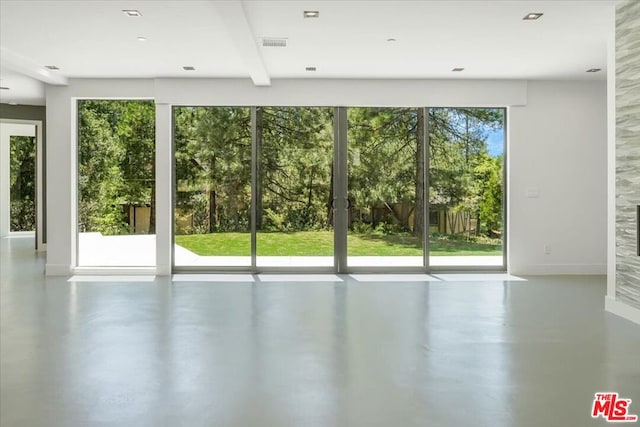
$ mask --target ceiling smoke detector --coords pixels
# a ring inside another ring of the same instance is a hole
[[[143,15],[137,10],[130,9],[128,10],[122,10],[122,11],[126,16],[131,17],[140,17]]]
[[[262,38],[262,46],[265,47],[287,47],[287,39],[285,38]]]
[[[303,13],[303,17],[306,18],[319,18],[319,11],[304,11]]]
[[[183,70],[188,71],[195,71],[195,67],[193,66],[182,66]]]

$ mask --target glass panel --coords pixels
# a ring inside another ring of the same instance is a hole
[[[387,266],[423,266],[423,222],[424,212],[423,193],[424,159],[423,116],[422,109],[396,108],[348,108],[348,193],[351,204],[348,221],[349,229],[347,245],[348,265],[372,267]]]
[[[210,266],[214,267],[237,266],[251,266],[250,202],[251,198],[251,135],[250,108],[242,107],[174,107],[175,178],[176,182],[174,266]]]
[[[35,203],[35,172],[36,150],[35,138],[31,136],[10,136],[10,232],[35,231],[36,214]],[[23,126],[25,127],[35,132],[35,126]]]
[[[333,214],[330,203],[333,197],[333,111],[329,108],[301,107],[258,107],[257,112],[257,132],[259,168],[259,179],[257,203],[257,266],[310,267],[333,266]]]
[[[78,266],[152,266],[156,265],[155,224],[155,107],[153,101],[78,100]]]
[[[488,266],[497,267],[503,266],[503,171],[505,135],[504,131],[505,109],[485,109],[431,108],[429,112],[429,205],[430,267]]]

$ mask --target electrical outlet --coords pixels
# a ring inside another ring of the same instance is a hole
[[[545,244],[544,247],[544,253],[548,255],[549,254],[551,254],[551,246],[549,244]]]

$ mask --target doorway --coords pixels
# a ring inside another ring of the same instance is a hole
[[[43,167],[42,150],[42,125],[40,121],[1,119],[0,124],[0,160],[1,164],[0,183],[0,196],[2,200],[0,204],[0,236],[34,236],[34,245],[36,250],[45,250],[44,233],[43,175],[41,171]]]

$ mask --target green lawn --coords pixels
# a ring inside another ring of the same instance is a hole
[[[263,256],[333,256],[333,231],[306,231],[289,233],[257,233],[257,254]],[[177,244],[201,256],[250,256],[250,233],[225,232],[219,233],[192,235],[181,235],[174,237]],[[355,256],[420,256],[422,251],[416,237],[409,235],[376,235],[348,234],[348,255]],[[435,256],[452,255],[462,256],[475,255],[502,255],[501,245],[462,241],[437,239],[430,242],[431,255]]]

